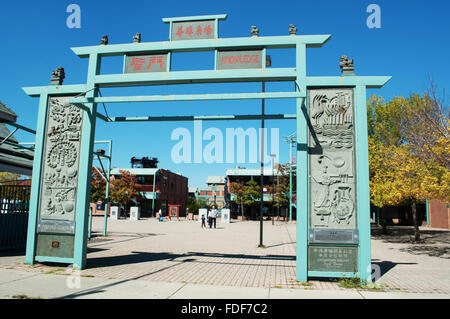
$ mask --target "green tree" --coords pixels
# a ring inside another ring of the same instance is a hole
[[[232,201],[241,206],[241,215],[243,220],[244,216],[244,206],[243,201],[244,187],[245,187],[243,184],[235,182],[231,182],[233,183],[230,183],[230,189],[231,193],[235,195]]]
[[[253,181],[255,180],[249,180],[245,185],[242,196],[243,202],[243,204],[250,207],[251,206],[255,206],[260,200],[260,187],[257,182]]]
[[[188,197],[187,205],[187,209],[188,207],[190,213],[197,214],[198,214],[200,208],[206,207],[205,206],[205,201],[202,199],[198,198]]]
[[[110,193],[111,200],[118,203],[121,207],[126,206],[126,207],[132,203],[133,203],[132,199],[138,196],[138,188],[140,185],[137,181],[137,177],[127,171],[120,170],[121,176],[118,178],[111,179],[110,185],[111,189],[111,195]]]
[[[91,187],[91,203],[95,203],[99,201],[105,202],[106,198],[106,182],[105,180],[99,173],[95,168],[92,168]],[[100,169],[102,168],[96,168],[103,174],[104,174],[103,170]]]
[[[280,166],[279,170],[280,174],[278,177],[278,183],[276,182],[278,184],[275,188],[275,199],[276,201],[275,206],[280,207],[289,207],[289,195],[290,187],[289,164],[285,164],[287,165],[280,165]],[[293,177],[293,185],[294,183],[294,175]],[[293,190],[294,192],[294,187]]]

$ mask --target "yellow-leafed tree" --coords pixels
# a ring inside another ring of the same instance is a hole
[[[450,148],[448,115],[440,100],[436,96],[432,89],[429,93],[421,95],[414,94],[407,98],[397,97],[387,103],[381,97],[371,97],[368,103],[369,153],[371,203],[378,207],[392,206],[409,203],[412,210],[415,229],[415,241],[420,240],[419,223],[416,207],[418,202],[422,202],[428,199],[450,200]]]

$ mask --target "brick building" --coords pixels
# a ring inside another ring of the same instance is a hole
[[[136,201],[141,209],[141,216],[146,217],[153,217],[161,209],[163,216],[167,216],[169,205],[180,205],[180,217],[186,216],[186,210],[188,191],[188,178],[176,173],[164,169],[158,168],[115,168],[111,170],[111,175],[118,179],[121,175],[120,171],[126,171],[133,175],[136,175],[138,183],[141,185],[138,190],[139,194]]]
[[[215,205],[219,209],[224,208],[226,204],[225,198],[226,194],[226,180],[224,176],[208,176],[206,181],[207,187],[206,189],[200,190],[197,196],[199,198],[205,200],[207,205]]]
[[[236,182],[245,185],[248,181],[253,180],[260,186],[261,174],[261,169],[249,169],[238,167],[236,168],[226,170],[226,178],[227,188],[229,191],[226,198],[231,211],[232,216],[239,219],[241,216],[241,209],[240,205],[234,202],[235,194],[231,193],[230,186],[231,183]],[[272,201],[272,194],[268,189],[264,188],[263,193],[263,216],[270,216],[275,214],[274,209],[271,203]],[[263,185],[273,185],[277,183],[277,177],[282,174],[277,169],[265,168],[263,172]],[[258,197],[257,202],[258,204],[251,207],[244,206],[244,217],[252,219],[256,219],[259,214],[259,203],[260,201]],[[281,216],[286,216],[286,209],[283,209]]]

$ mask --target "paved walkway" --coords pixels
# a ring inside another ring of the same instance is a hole
[[[183,298],[190,295],[202,298],[290,298],[303,298],[307,296],[331,296],[349,298],[372,298],[380,293],[340,287],[338,280],[313,280],[306,284],[295,281],[295,254],[296,224],[264,222],[264,243],[267,248],[259,248],[259,222],[236,222],[229,224],[218,224],[216,229],[201,229],[199,222],[187,220],[158,222],[154,219],[145,219],[135,222],[127,220],[108,220],[108,236],[104,238],[100,236],[92,238],[88,247],[88,269],[81,271],[82,287],[76,291],[83,291],[88,288],[106,285],[107,289],[85,295],[93,297],[127,297],[118,291],[128,291],[133,296],[147,290],[146,296],[152,298],[152,291],[158,291],[154,298]],[[372,262],[381,268],[381,277],[377,283],[385,292],[381,293],[387,299],[393,294],[400,298],[407,295],[417,297],[417,293],[450,298],[450,261],[448,253],[435,256],[410,253],[408,243],[388,243],[381,239],[372,239]],[[66,267],[47,264],[23,265],[24,256],[0,256],[0,277],[17,276],[18,280],[0,283],[0,296],[11,296],[14,290],[7,290],[29,280],[38,280],[42,276],[65,283]],[[93,222],[93,235],[101,235],[104,220],[97,216]],[[52,297],[61,297],[71,294],[64,283],[61,291]],[[204,291],[215,291],[216,295],[212,296]],[[41,297],[50,297],[43,293]],[[119,286],[125,289],[117,290]]]

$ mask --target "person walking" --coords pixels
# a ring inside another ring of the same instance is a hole
[[[213,224],[214,224],[214,228],[216,228],[216,220],[218,212],[216,209],[216,208],[213,204],[212,209],[210,213],[210,227],[211,229]]]
[[[207,208],[207,215],[208,225],[211,229],[211,209]]]
[[[203,213],[201,216],[201,220],[202,224],[201,223],[201,228],[205,227],[206,229],[206,223],[205,225],[206,217]]]

